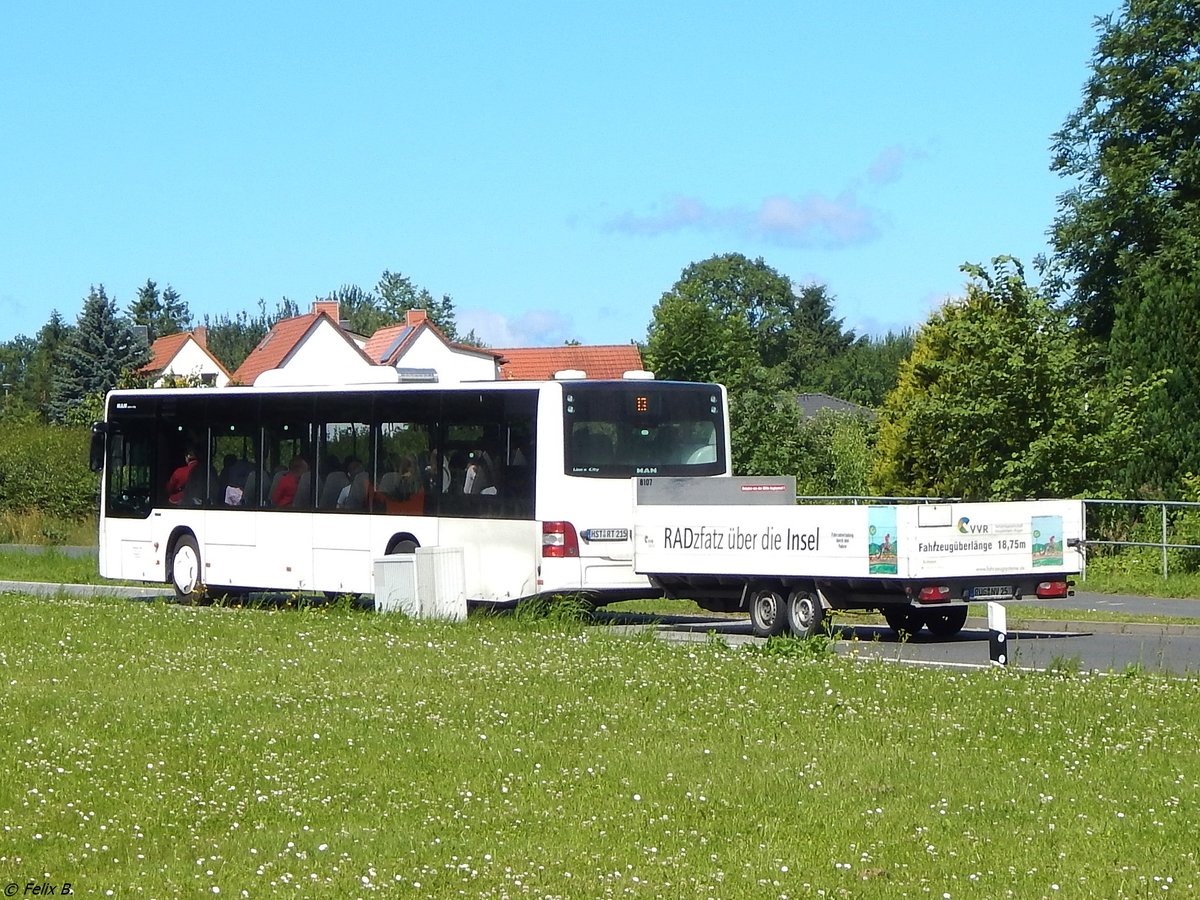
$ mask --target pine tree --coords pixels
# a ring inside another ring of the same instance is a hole
[[[37,411],[42,418],[48,421],[50,417],[50,404],[54,376],[59,367],[62,350],[71,334],[72,328],[57,310],[52,310],[49,320],[39,331],[36,337],[36,347],[31,358],[24,393],[28,404]]]
[[[375,294],[378,298],[380,308],[390,319],[392,323],[403,321],[408,310],[424,308],[430,321],[452,342],[459,339],[452,297],[444,294],[440,299],[436,298],[425,288],[419,288],[406,276],[385,269],[376,285]]]
[[[190,330],[192,321],[190,311],[187,304],[175,289],[169,285],[160,293],[156,283],[148,278],[146,283],[138,289],[137,298],[128,308],[128,316],[135,324],[147,326],[149,343],[163,336]]]
[[[135,333],[129,320],[118,315],[115,301],[108,298],[103,285],[92,287],[76,323],[63,345],[52,383],[49,410],[51,422],[82,424],[99,413],[104,394],[116,387],[123,375],[129,375],[150,361],[148,344]]]

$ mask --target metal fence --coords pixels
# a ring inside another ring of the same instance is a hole
[[[1182,513],[1200,510],[1200,503],[1176,501],[1149,501],[1084,499],[1084,530],[1088,547],[1136,547],[1157,548],[1160,552],[1162,578],[1169,576],[1169,551],[1174,550],[1200,550],[1200,545],[1176,539],[1187,535],[1180,535],[1179,522]],[[1104,515],[1108,509],[1123,510],[1126,514],[1122,517]],[[1151,530],[1157,531],[1157,540],[1145,540]]]
[[[1161,576],[1168,578],[1170,551],[1200,551],[1200,544],[1180,539],[1188,536],[1181,533],[1180,522],[1186,513],[1200,511],[1200,502],[1084,499],[1084,532],[1087,546],[1093,548],[1155,548],[1159,550]],[[959,502],[960,498],[874,497],[866,496],[803,496],[797,496],[797,503],[848,503],[852,504],[939,503]],[[1200,537],[1200,515],[1193,524],[1195,536]],[[1149,539],[1153,531],[1155,539]]]

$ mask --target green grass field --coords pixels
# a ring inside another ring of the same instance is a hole
[[[266,611],[109,600],[42,599],[0,595],[5,627],[0,637],[0,879],[13,884],[70,882],[77,896],[369,896],[385,889],[416,897],[1103,897],[1193,894],[1200,886],[1194,811],[1200,801],[1200,681],[1129,674],[1110,677],[987,670],[972,674],[834,658],[794,641],[738,650],[719,643],[676,645],[523,616],[475,617],[455,626],[328,608]]]

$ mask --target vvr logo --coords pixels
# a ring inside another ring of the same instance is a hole
[[[969,517],[962,517],[958,520],[957,527],[958,531],[965,534],[972,533],[988,533],[989,526],[985,525],[970,525],[970,521]]]

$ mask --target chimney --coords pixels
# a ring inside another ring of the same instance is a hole
[[[414,327],[426,321],[428,317],[426,309],[420,308],[406,310],[405,324],[410,327]]]
[[[339,323],[340,317],[340,309],[339,302],[335,300],[315,300],[312,305],[312,314],[315,316],[324,313],[335,323]]]
[[[192,332],[192,339],[202,348],[207,349],[207,329],[204,325],[196,328]]]

